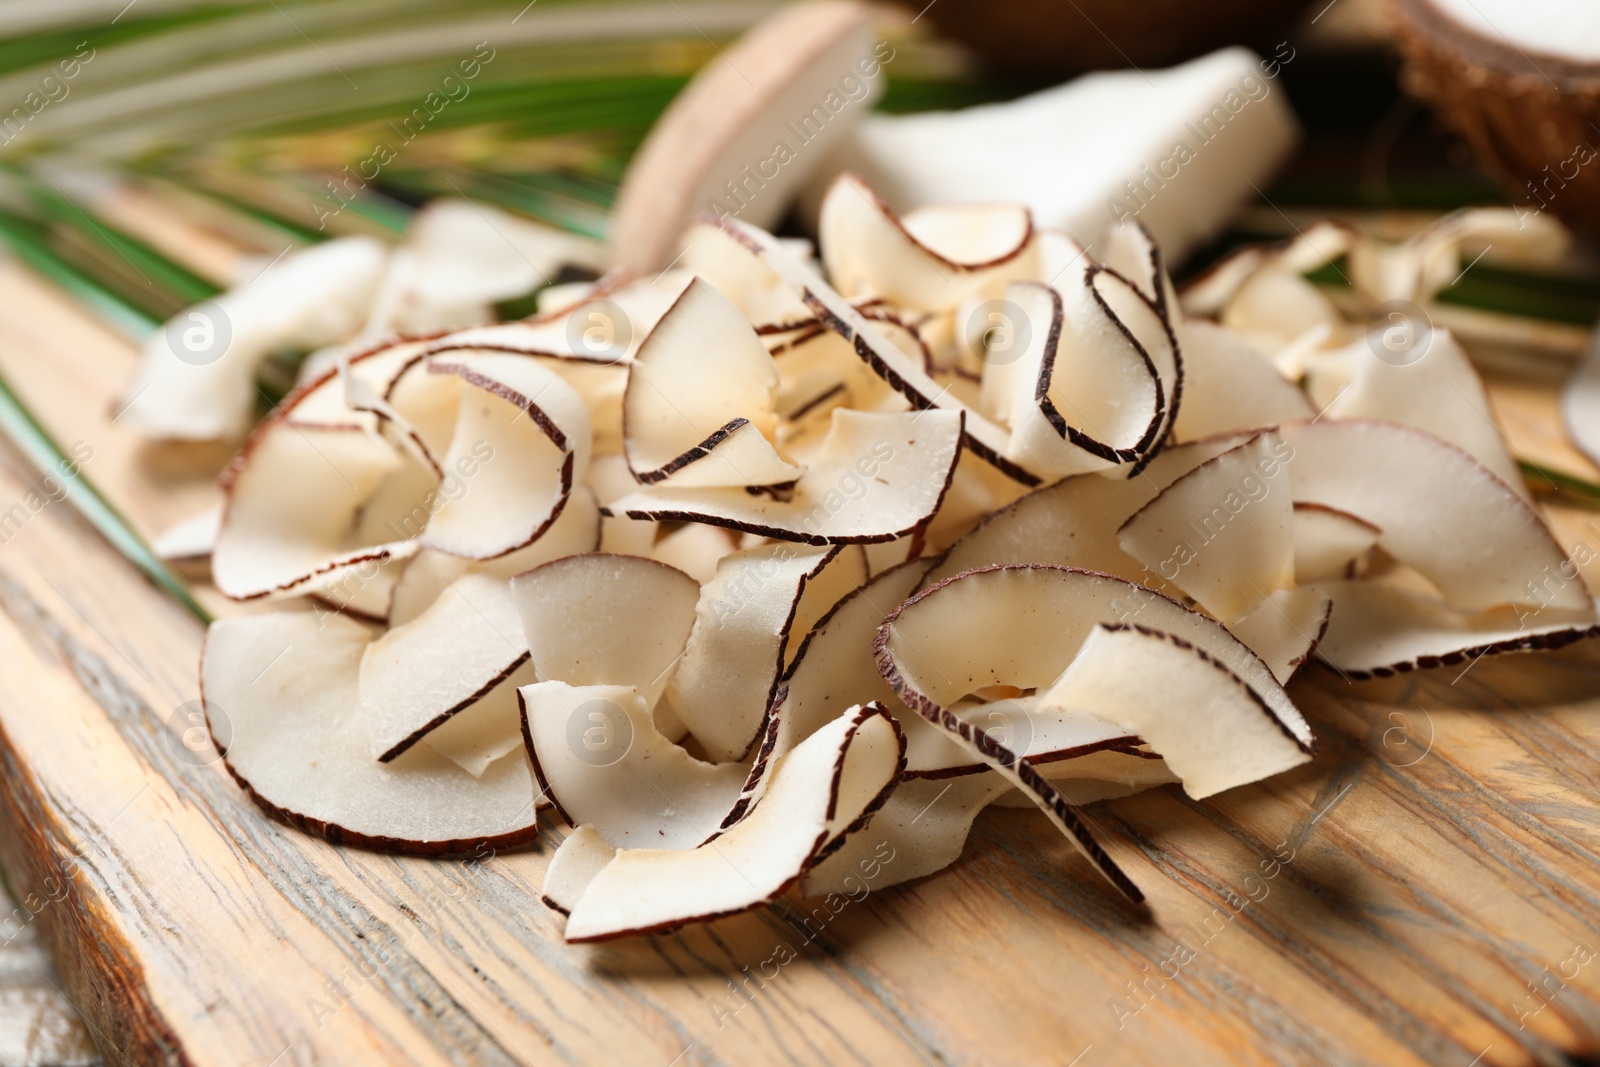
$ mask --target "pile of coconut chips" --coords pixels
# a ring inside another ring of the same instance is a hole
[[[233,776],[267,811],[334,841],[412,853],[477,854],[534,840],[542,808],[569,825],[543,888],[572,942],[659,931],[748,909],[786,892],[829,893],[893,845],[876,887],[928,874],[956,860],[976,814],[991,803],[1035,805],[1125,897],[1142,894],[1088,833],[1074,806],[1174,782],[1197,800],[1309,762],[1315,738],[1284,687],[1314,654],[1347,679],[1566,643],[1598,632],[1595,600],[1528,498],[1472,364],[1442,329],[1397,346],[1368,328],[1363,307],[1428,297],[1451,278],[1462,241],[1503,234],[1509,214],[1471,212],[1392,245],[1332,225],[1224,260],[1180,298],[1144,230],[1128,222],[1091,252],[1012,205],[927,207],[898,217],[855,177],[833,185],[821,215],[819,255],[729,218],[692,227],[675,266],[656,278],[613,277],[551,290],[532,319],[377,342],[303,385],[251,434],[224,477],[225,511],[211,557],[215,585],[231,598],[290,600],[285,611],[217,621],[208,634],[200,673],[214,738]],[[1302,275],[1326,263],[1344,263],[1354,303],[1338,308]]]

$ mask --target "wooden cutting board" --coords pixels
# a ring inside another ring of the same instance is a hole
[[[677,934],[570,948],[538,895],[549,847],[458,863],[392,857],[330,846],[267,818],[242,795],[209,750],[187,749],[202,627],[125,563],[65,504],[46,504],[0,543],[0,854],[108,1063],[287,1064],[1079,1064],[1499,1064],[1596,1062],[1600,1046],[1600,647],[1588,646],[1354,685],[1316,667],[1292,687],[1322,743],[1318,759],[1293,773],[1196,804],[1171,787],[1087,810],[1115,857],[1151,897],[1152,919],[1135,921],[1037,812],[992,810],[980,817],[962,860],[946,872],[837,906],[791,898],[776,907]],[[133,350],[15,266],[0,266],[0,368],[61,444],[92,447],[84,472],[147,535],[202,507],[221,455],[145,446],[111,420],[110,397],[132,369]],[[1496,382],[1496,397],[1518,449],[1593,474],[1560,440],[1552,382]],[[26,499],[39,478],[10,447],[0,447],[0,512]],[[1565,541],[1600,545],[1600,513],[1563,510],[1554,515]]]

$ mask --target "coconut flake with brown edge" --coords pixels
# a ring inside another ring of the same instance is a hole
[[[375,761],[359,693],[359,665],[372,631],[344,617],[294,611],[218,621],[209,629],[201,663],[201,687],[211,731],[231,774],[263,808],[303,830],[337,843],[423,854],[462,854],[482,848],[503,848],[533,840],[538,831],[532,773],[525,758],[496,760],[479,779],[423,745],[386,764]]]

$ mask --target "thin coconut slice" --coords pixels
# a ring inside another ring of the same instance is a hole
[[[768,731],[739,804],[729,816],[729,825],[764,793],[772,763],[852,705],[876,702],[892,709],[908,737],[908,754],[918,730],[937,736],[938,732],[927,726],[918,716],[906,714],[879,672],[870,646],[881,622],[915,589],[925,569],[919,562],[897,564],[843,598],[804,636],[773,698]]]
[[[1134,219],[1126,219],[1107,229],[1105,258],[1108,270],[1092,277],[1099,298],[1146,354],[1159,381],[1163,408],[1163,424],[1154,439],[1160,443],[1169,439],[1182,407],[1187,373],[1182,348],[1177,295],[1160,250],[1146,228]],[[1114,278],[1129,284],[1120,286],[1111,284]]]
[[[1091,838],[1061,796],[1028,760],[1022,759],[980,727],[962,719],[952,709],[964,696],[998,684],[1026,689],[1049,686],[1074,657],[1092,629],[1101,622],[1121,622],[1120,601],[1136,601],[1139,624],[1165,625],[1244,677],[1270,706],[1278,726],[1293,743],[1309,751],[1312,736],[1303,718],[1282,693],[1263,662],[1216,623],[1153,592],[1110,576],[1065,568],[1025,565],[968,572],[921,591],[888,617],[874,642],[880,670],[904,703],[957,738],[981,760],[1025,792],[1113,884],[1135,901],[1143,898]]]
[[[460,351],[509,353],[554,359],[564,364],[587,364],[600,368],[622,368],[631,361],[654,326],[677,299],[692,278],[682,270],[668,270],[648,279],[630,280],[624,271],[613,272],[587,288],[582,297],[522,321],[479,326],[455,331],[431,343],[424,354],[437,355]]]
[[[960,700],[949,709],[954,718],[980,729],[1050,779],[1049,766],[1104,751],[1129,748],[1139,743],[1139,738],[1120,726],[1093,715],[1045,705],[1036,695]],[[952,741],[948,734],[921,720],[916,730],[907,729],[907,777],[949,778],[988,772],[988,764],[974,760],[968,750]]]
[[[359,696],[359,667],[371,630],[342,617],[300,612],[249,616],[216,622],[209,629],[201,663],[201,687],[213,736],[230,772],[260,806],[301,829],[336,843],[424,854],[456,854],[515,846],[535,839],[538,831],[533,776],[526,759],[499,759],[479,779],[422,745],[389,764],[374,762]]]
[[[1348,224],[1327,220],[1315,223],[1286,240],[1245,245],[1219,260],[1186,284],[1180,295],[1182,309],[1188,314],[1214,318],[1220,316],[1245,283],[1263,270],[1272,269],[1299,275],[1312,273],[1332,263],[1347,253],[1358,238],[1358,232]]]
[[[869,576],[868,563],[864,546],[846,544],[823,567],[805,580],[791,620],[785,650],[785,668],[792,664],[803,641],[807,638],[818,621],[830,613],[843,598],[865,584]]]
[[[904,397],[914,408],[961,412],[965,415],[964,433],[967,446],[1008,475],[1026,485],[1039,485],[1040,477],[1003,457],[1008,435],[1004,429],[973,410],[958,398],[950,395],[950,388],[937,382],[920,360],[903,350],[810,267],[788,253],[776,237],[732,219],[721,219],[720,226],[764,260],[799,296],[824,326],[849,342],[860,360]]]
[[[475,561],[430,549],[421,549],[411,558],[395,583],[387,607],[387,621],[391,627],[397,627],[415,618],[428,608],[449,585],[468,573],[489,576],[503,581],[555,559],[600,550],[601,518],[593,493],[585,487],[578,487],[570,497],[567,505],[545,535],[530,545],[491,560]]]
[[[340,568],[326,576],[315,578],[304,587],[308,595],[327,607],[371,623],[383,623],[388,615],[394,592],[405,569],[409,567],[409,561],[403,555],[399,558],[366,561],[356,566]]]
[[[1482,378],[1463,349],[1447,329],[1435,329],[1411,351],[1390,353],[1377,338],[1368,338],[1326,358],[1338,358],[1350,367],[1349,382],[1325,406],[1322,417],[1334,419],[1375,419],[1400,423],[1421,429],[1466,451],[1509,487],[1527,499],[1529,493],[1501,429]]]
[[[801,421],[825,413],[830,403],[843,403],[864,410],[904,410],[908,402],[858,357],[852,345],[842,335],[818,325],[787,338],[770,349],[780,373],[777,407],[790,421]],[[891,343],[910,334],[907,328],[864,312]],[[907,346],[895,344],[903,353]]]
[[[402,557],[416,550],[414,542],[359,542],[354,529],[362,507],[388,476],[402,467],[403,459],[390,444],[359,426],[298,426],[280,415],[259,427],[221,478],[225,509],[212,558],[212,577],[221,593],[238,600],[307,593],[317,579],[333,579],[364,564]]]
[[[1070,802],[1079,805],[1125,796],[1181,781],[1165,760],[1144,749],[1104,749],[1040,767],[1042,771]],[[1017,806],[1031,806],[1025,797],[1017,796]],[[1010,806],[1003,796],[996,803],[1003,806]]]
[[[947,780],[905,780],[897,785],[893,794],[865,828],[850,835],[837,851],[807,872],[801,883],[801,892],[809,897],[836,893],[855,896],[865,889],[878,890],[937,872],[959,860],[975,819],[987,805],[1011,789],[1010,783],[994,773]]]
[[[598,830],[589,826],[580,826],[567,835],[553,854],[546,872],[541,894],[542,903],[564,916],[568,915],[595,876],[613,859],[617,851]]]
[[[406,228],[406,247],[416,263],[394,313],[397,328],[420,329],[465,322],[461,315],[477,309],[479,322],[493,314],[493,304],[527,294],[547,284],[567,265],[598,268],[603,253],[598,243],[486,204],[444,197],[430,202],[413,215]]]
[[[430,365],[431,373],[455,375],[472,388],[462,388],[454,435],[440,465],[449,471],[471,458],[479,462],[465,493],[443,500],[430,517],[420,539],[426,547],[472,559],[494,559],[534,543],[552,527],[586,469],[590,452],[590,425],[583,399],[558,376],[530,360],[508,355],[460,356]]]
[[[1295,581],[1298,586],[1348,576],[1352,566],[1364,557],[1377,542],[1381,533],[1377,527],[1347,512],[1321,504],[1298,502],[1294,505],[1293,522]]]
[[[1426,576],[1453,605],[1485,609],[1503,604],[1541,603],[1556,608],[1583,610],[1591,600],[1582,582],[1566,582],[1545,595],[1545,583],[1572,565],[1546,525],[1522,498],[1464,451],[1421,431],[1395,424],[1365,421],[1316,422],[1284,425],[1280,432],[1294,453],[1290,466],[1295,502],[1318,503],[1347,512],[1382,530],[1377,545]]]
[[[1427,301],[1459,279],[1463,271],[1463,252],[1470,256],[1474,248],[1485,254],[1494,252],[1498,258],[1531,265],[1558,263],[1571,244],[1570,235],[1558,221],[1538,213],[1509,208],[1467,208],[1445,215],[1398,242],[1389,242],[1370,237],[1351,243],[1347,267],[1351,283],[1374,305],[1395,301]]]
[[[955,470],[962,443],[963,415],[952,411],[883,414],[836,409],[821,451],[787,495],[752,493],[742,488],[687,489],[663,486],[639,490],[605,506],[606,513],[640,519],[695,521],[783,540],[819,544],[889,541],[919,529],[936,513]]]
[[[591,826],[616,848],[693,849],[717,832],[740,792],[749,768],[737,763],[714,764],[700,761],[660,733],[638,689],[608,685],[574,686],[551,680],[521,687],[522,734],[540,786],[562,817],[573,826]]]
[[[1268,267],[1251,276],[1227,304],[1220,317],[1221,324],[1243,336],[1264,356],[1272,359],[1297,339],[1313,331],[1336,337],[1344,331],[1344,318],[1329,298],[1299,274],[1280,267]]]
[[[544,564],[511,580],[510,586],[535,669],[541,681],[561,681],[573,686],[616,685],[635,688],[652,708],[667,687],[669,677],[683,652],[693,626],[700,587],[691,577],[665,564],[635,557],[595,553],[571,556]]]
[[[1189,318],[1179,326],[1184,363],[1184,399],[1173,429],[1178,441],[1191,441],[1219,434],[1272,425],[1285,421],[1310,420],[1316,413],[1302,389],[1286,379],[1239,334],[1206,320]]]
[[[716,575],[700,592],[693,630],[669,688],[674,709],[711,759],[720,762],[742,759],[757,739],[784,665],[789,642],[798,643],[804,635],[793,632],[799,608],[809,584],[836,585],[826,574],[841,556],[841,550],[780,543],[736,552],[719,562]]]
[[[1039,768],[1068,802],[1078,806],[1134,795],[1149,789],[1180,781],[1163,759],[1143,749],[1106,749],[1059,762],[1044,765]],[[1033,802],[1014,788],[996,799],[993,806],[1008,808],[1033,808]]]
[[[1309,659],[1327,630],[1332,608],[1331,599],[1320,588],[1304,587],[1276,591],[1249,612],[1228,624],[1229,631],[1252,650],[1269,668],[1278,682],[1285,686]]]
[[[964,697],[998,684],[1025,691],[1047,688],[1071,660],[1095,624],[1133,624],[1170,633],[1196,646],[1240,677],[1267,702],[1283,729],[1309,751],[1313,742],[1311,730],[1260,658],[1215,620],[1123,578],[1067,567],[1033,564],[1011,564],[966,572],[927,587],[900,606],[880,632],[879,670],[897,672],[901,682],[888,678],[902,698],[921,713],[923,700],[948,711]]]
[[[702,221],[693,224],[685,231],[679,269],[692,274],[711,284],[738,308],[746,321],[767,328],[800,323],[812,318],[812,314],[793,291],[767,264],[714,223]]]
[[[881,706],[872,705],[848,711],[813,734],[777,763],[767,795],[755,809],[723,834],[692,850],[623,849],[590,881],[571,910],[564,936],[571,943],[670,930],[689,922],[707,920],[748,910],[780,895],[872,815],[890,795],[903,760],[903,740],[893,718]]]
[[[624,401],[624,446],[633,475],[642,483],[666,482],[679,487],[757,486],[792,483],[804,472],[780,457],[768,439],[777,427],[774,403],[780,373],[763,343],[735,305],[708,283],[696,277],[646,338],[631,366]]]
[[[1079,567],[1123,576],[1156,587],[1163,579],[1124,552],[1117,535],[1118,527],[1175,479],[1205,461],[1243,442],[1246,438],[1235,435],[1166,449],[1137,477],[1126,479],[1089,475],[1070,478],[1031,493],[990,516],[950,548],[929,573],[925,584],[931,584],[965,571],[1002,563],[1046,563]]]
[[[1281,773],[1310,760],[1312,755],[1286,730],[1257,691],[1209,655],[1175,635],[1136,625],[1111,624],[1093,627],[1075,658],[1043,697],[1046,706],[1088,712],[1114,722],[1141,736],[1181,780],[1187,793],[1196,800]]]
[[[1195,599],[1210,614],[1226,623],[1247,613],[1271,593],[1294,585],[1293,511],[1288,460],[1294,456],[1276,433],[1262,433],[1196,467],[1169,485],[1121,526],[1118,534],[1123,550]]]
[[[845,173],[836,179],[823,201],[818,226],[825,267],[836,288],[846,297],[876,296],[905,307],[934,312],[975,296],[999,297],[1008,282],[1031,275],[1033,267],[1031,253],[1032,220],[1026,206],[967,204],[923,208],[900,219],[861,178]]]
[[[268,265],[257,276],[214,300],[185,310],[149,338],[142,351],[139,370],[127,391],[120,418],[141,433],[156,437],[197,440],[239,437],[249,428],[258,397],[253,378],[262,360],[280,348],[314,349],[350,339],[363,322],[382,275],[389,249],[381,242],[369,237],[348,237],[304,248]]]
[[[536,679],[531,663],[526,661],[474,703],[445,719],[421,737],[421,743],[480,779],[495,762],[508,757],[524,748],[517,695],[519,687],[533,683]],[[541,810],[550,806],[549,798],[542,790],[535,803]]]
[[[1382,677],[1424,668],[1471,663],[1486,655],[1557,648],[1600,634],[1600,617],[1593,602],[1577,607],[1522,605],[1471,612],[1378,581],[1328,582],[1320,587],[1332,597],[1333,607],[1329,627],[1317,649],[1317,656],[1349,678]],[[1571,570],[1567,584],[1582,587],[1583,579]]]
[[[1149,354],[1113,308],[1142,317],[1144,334],[1161,339],[1171,368],[1173,351],[1156,314],[1127,282],[1092,265],[1070,273],[1056,287],[1017,285],[1008,290],[1008,297],[1029,319],[1031,340],[1011,378],[1016,394],[1011,401],[1012,431],[1005,455],[1031,470],[1054,477],[1088,472],[1138,460],[1157,440],[1165,415],[1163,388]],[[1102,293],[1115,293],[1109,302]]]
[[[223,507],[219,504],[171,525],[152,541],[151,548],[158,558],[173,563],[181,564],[209,559],[220,531]]]
[[[683,523],[674,528],[661,529],[661,524],[650,524],[657,527],[657,538],[639,554],[682,571],[703,585],[712,579],[721,560],[738,549],[738,536],[732,531],[717,527],[695,523]],[[625,522],[638,522],[642,520],[620,519]]]
[[[360,673],[362,715],[370,728],[372,757],[390,762],[451,717],[479,702],[529,660],[529,651],[512,593],[504,580],[481,574],[465,574],[450,583],[423,613],[370,642],[363,656]]]
[[[600,517],[600,552],[649,557],[661,533],[661,524],[650,520],[636,520],[626,516],[603,513]],[[619,454],[593,455],[586,480],[598,504],[603,507],[632,493],[638,485],[627,466],[626,458]]]

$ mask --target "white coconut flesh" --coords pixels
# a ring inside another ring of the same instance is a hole
[[[1239,677],[1267,703],[1281,730],[1307,751],[1313,743],[1310,728],[1258,656],[1214,620],[1153,591],[1114,576],[1071,568],[1034,564],[1013,564],[966,572],[923,589],[891,615],[878,635],[879,666],[899,695],[926,717],[955,718],[949,710],[965,697],[995,685],[1026,691],[1046,689],[1068,664],[1096,625],[1128,624],[1163,631],[1192,644]]]
[[[637,689],[650,707],[655,707],[684,651],[695,622],[700,586],[691,577],[663,563],[635,557],[596,553],[565,557],[542,565],[512,579],[509,585],[534,668],[540,681],[561,681],[573,686],[616,685]]]
[[[404,566],[393,586],[387,609],[388,625],[395,627],[413,619],[428,607],[451,583],[468,574],[486,575],[504,581],[547,562],[573,555],[597,551],[600,547],[601,517],[592,491],[580,486],[572,494],[563,510],[543,536],[528,546],[489,560],[472,560],[428,548],[419,549]]]
[[[1205,319],[1187,319],[1178,326],[1184,363],[1183,400],[1173,429],[1178,441],[1188,441],[1289,421],[1309,420],[1317,414],[1303,391],[1287,379],[1247,341],[1235,333]]]
[[[1322,412],[1324,418],[1385,420],[1412,426],[1461,448],[1526,500],[1530,496],[1494,414],[1483,380],[1455,338],[1446,329],[1436,329],[1414,342],[1414,347],[1393,353],[1384,346],[1381,326],[1378,338],[1360,341],[1331,355],[1349,365],[1348,385],[1338,390]]]
[[[176,558],[210,557],[217,588],[236,599],[310,597],[335,608],[217,623],[201,665],[206,699],[230,769],[266,809],[330,839],[401,851],[451,853],[531,841],[544,803],[573,825],[543,891],[579,941],[666,929],[758,906],[789,888],[828,893],[916,878],[957,860],[977,813],[989,804],[1037,806],[1130,899],[1140,893],[1085,830],[1073,808],[1177,781],[1199,798],[1293,769],[1310,757],[1312,732],[1283,689],[1314,655],[1347,679],[1474,662],[1487,654],[1555,647],[1600,633],[1593,595],[1530,503],[1475,370],[1446,331],[1417,359],[1380,359],[1358,316],[1389,292],[1426,303],[1481,244],[1546,255],[1498,213],[1462,212],[1397,243],[1332,223],[1228,258],[1178,297],[1143,219],[1111,226],[1092,251],[1059,231],[1034,229],[1027,209],[982,202],[891,213],[858,181],[835,184],[816,268],[810,247],[727,220],[695,226],[681,262],[661,276],[552,287],[530,320],[405,335],[333,337],[291,397],[251,435],[224,482],[221,515],[167,539]],[[452,259],[418,263],[422,238],[393,256],[366,325],[486,319],[491,279],[470,262],[428,299],[413,283]],[[1344,254],[1354,288],[1334,303],[1304,275]],[[1008,301],[1010,336],[992,329],[994,300]]]
[[[300,828],[339,843],[417,853],[461,854],[483,847],[505,847],[533,840],[537,833],[536,790],[526,759],[500,759],[479,778],[423,745],[387,764],[372,758],[370,735],[359,693],[360,662],[372,631],[344,617],[299,612],[248,616],[214,623],[208,633],[201,666],[201,685],[211,729],[231,773],[261,806]]]
[[[695,278],[656,325],[631,364],[624,402],[624,447],[635,477],[646,484],[658,482],[685,487],[760,486],[794,482],[804,471],[782,459],[768,439],[776,427],[774,401],[780,375],[764,344],[736,306],[707,282]]]
[[[696,222],[685,231],[683,252],[677,267],[712,285],[737,307],[746,321],[761,329],[801,323],[813,318],[812,313],[789,286],[760,258],[718,226],[707,222]]]
[[[771,900],[792,885],[889,797],[903,758],[903,741],[892,717],[878,705],[849,710],[802,742],[776,765],[767,794],[749,815],[719,836],[694,849],[621,849],[588,883],[571,907],[564,934],[568,942],[582,942],[671,929],[686,923],[738,913]]]
[[[1563,647],[1572,642],[1600,635],[1600,618],[1594,603],[1572,608],[1544,605],[1510,605],[1479,611],[1463,610],[1435,599],[1377,582],[1328,582],[1319,587],[1333,599],[1327,632],[1317,648],[1317,656],[1350,678],[1385,676],[1424,668],[1471,664],[1485,655]],[[1570,570],[1571,577],[1556,580],[1582,588],[1583,580]]]
[[[716,834],[740,793],[749,768],[736,763],[710,763],[699,760],[659,732],[643,696],[632,686],[599,685],[573,686],[556,680],[525,685],[519,689],[524,737],[541,789],[569,825],[591,827],[617,848],[690,849]]]
[[[1007,298],[1027,316],[1031,341],[1010,378],[1014,393],[1007,405],[1013,419],[1005,456],[1030,470],[1053,478],[1092,471],[1136,460],[1156,440],[1165,414],[1164,392],[1147,353],[1099,292],[1121,292],[1124,314],[1131,308],[1165,347],[1170,367],[1172,350],[1156,314],[1126,282],[1111,274],[1087,268],[1071,271],[1054,287],[1023,283],[1009,288]]]
[[[218,505],[197,513],[170,526],[151,541],[151,548],[158,558],[175,563],[182,563],[209,559],[220,531],[223,509]]]
[[[912,780],[900,782],[889,800],[864,829],[850,835],[838,850],[806,873],[800,886],[805,896],[825,896],[830,893],[858,893],[863,883],[877,890],[931,874],[948,867],[960,857],[974,821],[984,808],[1011,788],[999,775],[979,775],[947,780]]]
[[[1261,433],[1179,477],[1125,522],[1117,534],[1124,551],[1195,599],[1213,617],[1229,622],[1251,610],[1272,593],[1294,585],[1293,504],[1290,491],[1289,452],[1277,433]]]
[[[1306,586],[1276,591],[1265,598],[1253,609],[1228,623],[1227,629],[1263,661],[1280,684],[1287,684],[1316,650],[1328,627],[1332,609],[1331,598],[1320,588]]]
[[[1293,510],[1295,581],[1300,585],[1349,576],[1350,569],[1375,546],[1381,533],[1379,528],[1347,512],[1325,505],[1297,501]]]
[[[719,563],[715,577],[701,588],[693,631],[670,685],[671,700],[681,720],[711,758],[722,761],[742,759],[759,736],[791,650],[797,648],[815,621],[842,595],[866,578],[860,548],[830,548],[777,544],[734,552]]]
[[[361,426],[298,425],[280,416],[258,428],[223,479],[224,510],[212,558],[213,579],[221,592],[238,600],[297,593],[318,578],[331,579],[362,564],[409,555],[417,546],[407,541],[362,542],[355,528],[363,505],[389,475],[403,467],[403,458],[391,445]]]
[[[529,652],[514,598],[505,581],[488,575],[465,574],[451,582],[425,611],[409,622],[393,627],[368,644],[362,658],[360,676],[362,712],[371,732],[372,755],[381,761],[392,760],[450,718],[471,708],[528,663]],[[514,741],[517,730],[513,717],[510,733]]]
[[[969,408],[932,377],[925,367],[893,344],[884,333],[862,315],[816,271],[787,253],[773,237],[728,218],[720,223],[734,238],[744,242],[771,267],[799,296],[825,326],[848,341],[864,364],[898,391],[916,408],[960,412],[966,417],[963,429],[968,445],[1010,475],[1027,484],[1038,484],[1039,476],[1001,458],[1006,444],[1006,430]]]
[[[817,544],[888,541],[919,529],[937,512],[961,452],[963,416],[953,411],[882,414],[835,409],[823,449],[786,495],[752,493],[741,487],[695,489],[647,486],[605,506],[606,513],[634,518],[701,522],[783,540]]]
[[[247,430],[258,396],[253,378],[261,362],[279,348],[317,348],[347,339],[361,326],[378,287],[388,253],[383,243],[368,237],[347,237],[312,246],[269,266],[254,279],[206,304],[180,314],[169,327],[152,334],[142,350],[139,372],[127,390],[128,401],[120,411],[127,424],[152,437],[198,440],[239,437]]]
[[[530,545],[551,528],[586,471],[591,448],[588,413],[581,397],[557,375],[530,360],[500,354],[446,357],[451,361],[432,363],[429,373],[457,375],[471,388],[461,388],[455,433],[440,462],[444,470],[462,470],[474,459],[478,463],[464,493],[447,498],[433,511],[419,540],[429,548],[473,559],[491,559]]]
[[[1187,793],[1196,800],[1280,773],[1311,760],[1311,753],[1285,730],[1262,696],[1215,659],[1178,636],[1138,625],[1112,624],[1094,626],[1074,658],[1042,698],[1047,707],[1089,712],[1136,732],[1181,780]]]
[[[952,205],[926,208],[900,219],[871,188],[854,175],[845,174],[835,180],[822,204],[819,227],[825,267],[839,292],[848,299],[874,295],[917,310],[935,310],[974,295],[1000,296],[1007,282],[1030,273],[1032,219],[1026,208],[1016,205]]]
[[[1426,433],[1396,424],[1370,421],[1319,421],[1281,426],[1280,433],[1294,454],[1287,464],[1295,502],[1320,504],[1343,511],[1381,530],[1377,545],[1433,581],[1448,602],[1465,608],[1491,608],[1502,604],[1545,603],[1554,608],[1586,609],[1592,598],[1581,582],[1569,582],[1545,596],[1539,591],[1548,577],[1572,566],[1548,527],[1522,497],[1465,452]]]
[[[552,855],[541,890],[541,899],[545,905],[565,916],[570,914],[572,908],[592,880],[615,856],[617,851],[595,827],[584,825],[569,833]]]
[[[928,575],[925,584],[932,584],[968,570],[1004,563],[1040,563],[1079,567],[1123,576],[1155,588],[1163,583],[1160,576],[1127,554],[1118,538],[1118,527],[1180,476],[1246,440],[1240,437],[1226,437],[1164,449],[1139,476],[1131,478],[1084,476],[1069,478],[1030,493],[993,514],[950,547]]]

